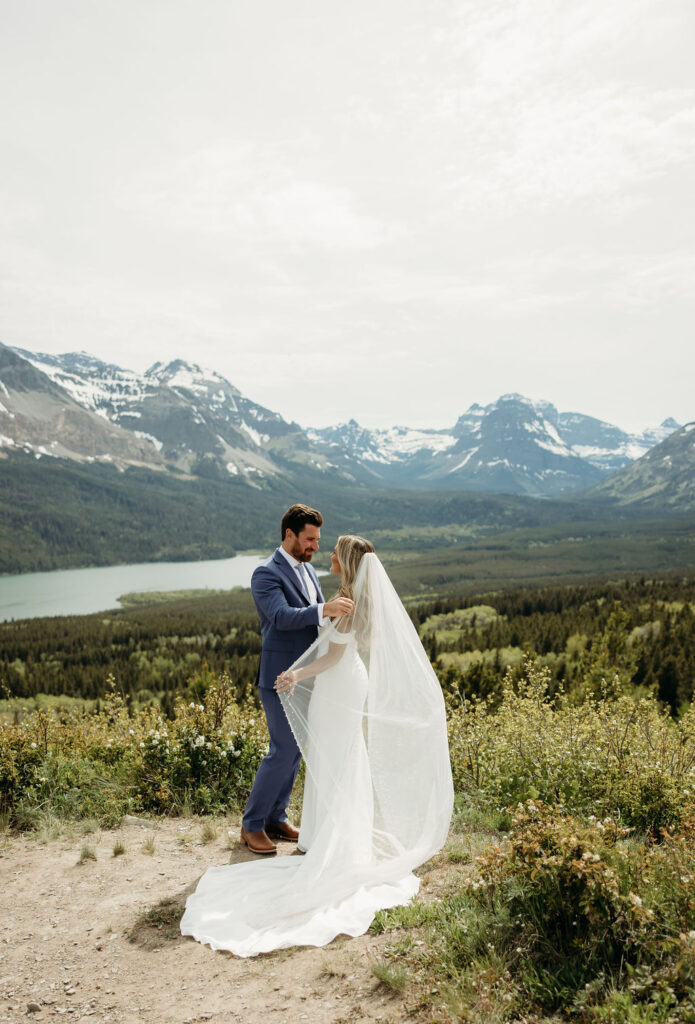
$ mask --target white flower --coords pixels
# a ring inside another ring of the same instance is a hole
[[[31,748],[35,749],[37,746],[36,742],[32,742],[30,746],[31,746]]]
[[[133,729],[129,729],[129,735],[134,735],[134,731]]]
[[[139,746],[141,747],[139,748],[143,748],[145,747],[145,743],[144,742],[140,742]]]

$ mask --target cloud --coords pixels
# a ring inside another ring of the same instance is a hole
[[[663,34],[672,50],[678,29],[675,8],[667,12],[656,0],[615,0],[611,5],[585,0],[562,5],[550,0],[495,0],[491,3],[470,2],[459,5],[452,24],[434,36],[432,60],[438,58],[443,71],[429,100],[420,100],[422,116],[438,121],[457,137],[463,166],[448,169],[443,191],[465,208],[485,204],[510,209],[528,204],[563,204],[621,196],[695,159],[695,89],[688,85],[669,85],[670,69],[661,67],[655,44]]]
[[[387,237],[386,228],[376,219],[358,210],[356,197],[348,187],[306,177],[302,168],[293,168],[292,152],[296,145],[262,147],[250,142],[232,142],[221,140],[186,156],[173,166],[161,166],[145,173],[141,178],[121,187],[117,202],[170,228],[214,235],[225,235],[253,248],[278,245],[340,250],[373,248]]]

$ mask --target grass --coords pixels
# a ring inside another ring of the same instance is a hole
[[[131,592],[120,596],[116,599],[123,608],[134,608],[173,601],[192,600],[242,592],[242,587],[236,587],[228,590],[201,588],[170,591]]]
[[[411,974],[399,965],[393,965],[385,961],[376,961],[371,964],[371,969],[372,973],[384,987],[394,992],[399,993],[405,991],[411,983]]]
[[[184,905],[173,898],[165,898],[139,916],[126,934],[129,941],[146,949],[152,949],[160,947],[163,943],[175,941],[181,937],[179,924],[184,910]]]
[[[449,843],[446,849],[446,853],[450,862],[454,864],[465,864],[470,863],[472,857],[470,845],[464,843],[459,841],[454,841]]]
[[[122,841],[118,840],[114,843],[113,850],[113,857],[123,856],[126,852],[126,846]]]
[[[212,822],[206,821],[203,825],[201,831],[201,840],[205,845],[215,841],[218,837],[218,829]]]
[[[150,835],[143,843],[141,848],[143,853],[152,856],[155,852],[155,840],[154,836]]]
[[[82,847],[78,863],[83,864],[88,860],[97,861],[97,854],[93,847],[85,843]]]
[[[345,978],[347,973],[344,968],[338,967],[329,960],[327,959],[322,960],[320,975],[326,978]]]

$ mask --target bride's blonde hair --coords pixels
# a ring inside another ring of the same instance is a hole
[[[341,570],[341,580],[338,595],[354,599],[354,584],[360,562],[365,554],[374,553],[375,549],[371,542],[360,536],[354,535],[344,535],[339,537],[336,543],[335,551]]]

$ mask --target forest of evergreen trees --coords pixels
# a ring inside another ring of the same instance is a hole
[[[446,689],[492,697],[498,692],[507,664],[521,672],[525,655],[536,654],[551,670],[553,685],[569,691],[596,685],[617,670],[624,684],[653,692],[673,712],[693,698],[695,677],[695,578],[686,578],[522,590],[427,602],[408,609]],[[190,680],[205,670],[228,673],[240,692],[255,681],[261,638],[250,594],[237,592],[93,615],[25,620],[0,624],[0,683],[5,697],[29,698],[41,693],[91,699],[102,697],[109,689],[109,675],[127,699],[160,700],[165,710],[172,708],[174,695],[187,689]]]
[[[603,678],[617,671],[624,685],[649,691],[673,711],[692,700],[695,689],[695,582],[693,578],[669,579],[521,590],[462,599],[454,598],[426,603],[410,611],[433,663],[438,664],[443,681],[470,694],[493,695],[498,692],[505,664],[517,664],[520,672],[523,655],[536,653],[551,670],[554,687],[570,691],[592,680],[598,689]],[[466,672],[450,666],[441,670],[442,654],[486,652],[488,657],[471,663]]]

